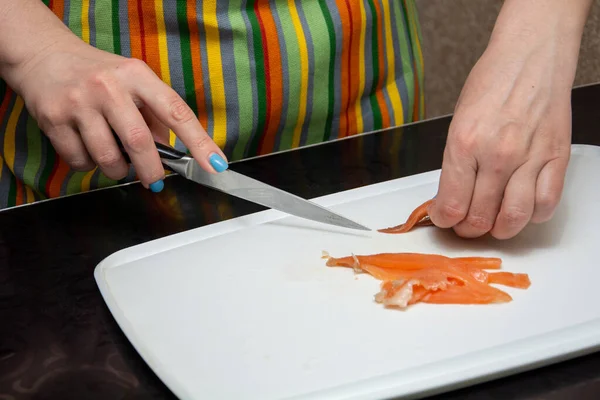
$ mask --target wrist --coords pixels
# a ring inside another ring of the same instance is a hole
[[[17,2],[0,0],[0,78],[4,79],[15,91],[19,85],[20,78],[33,62],[48,53],[51,48],[64,41],[77,38],[40,0],[21,0]]]

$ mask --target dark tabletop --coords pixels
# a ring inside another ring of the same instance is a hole
[[[113,319],[100,294],[93,276],[93,269],[103,258],[121,249],[164,236],[257,211],[263,208],[202,187],[177,176],[166,179],[165,190],[159,194],[150,193],[138,184],[131,184],[11,209],[0,212],[0,400],[27,399],[99,399],[171,399],[175,398],[137,354]],[[384,131],[232,164],[231,168],[306,198],[315,197],[440,168],[450,116]],[[600,398],[600,352],[543,368],[438,396],[447,399],[571,399]],[[600,84],[574,89],[573,94],[573,143],[600,144]]]

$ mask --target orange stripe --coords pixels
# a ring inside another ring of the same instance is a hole
[[[378,51],[379,61],[379,75],[376,90],[376,96],[382,117],[382,127],[386,128],[390,126],[390,116],[385,101],[382,89],[385,76],[384,71],[385,67],[384,60],[384,53],[385,48],[383,38],[384,22],[380,6],[378,1],[372,1],[376,9],[376,19],[378,22],[377,38],[379,53]]]
[[[128,1],[129,30],[130,38],[131,56],[132,58],[143,59],[142,54],[142,49],[140,27],[139,14],[136,1]]]
[[[60,190],[63,183],[69,171],[69,165],[59,158],[58,161],[58,166],[55,172],[51,178],[51,180],[47,186],[48,188],[48,195],[52,198],[60,196]]]
[[[349,61],[349,80],[348,84],[349,92],[349,100],[348,119],[349,123],[348,132],[348,136],[356,134],[358,129],[357,124],[356,107],[356,103],[358,95],[359,85],[360,41],[361,17],[360,6],[360,2],[356,0],[346,0],[350,13],[350,18],[348,23],[351,27],[349,41],[350,48]]]
[[[64,16],[64,0],[52,0],[51,7],[51,8],[54,13],[59,19],[63,20]]]
[[[349,23],[342,23],[342,50],[340,67],[341,73],[341,102],[339,136],[342,137],[348,136],[348,118],[349,98],[348,94],[349,80],[348,66],[350,61],[349,56],[349,49],[348,45],[349,35]],[[348,10],[345,4],[345,0],[335,0],[340,14],[341,21],[345,22],[349,21],[349,15]]]
[[[23,186],[21,182],[18,178],[15,178],[16,186],[16,195],[15,204],[16,206],[21,205],[24,203],[24,198],[23,193],[24,195],[24,190]]]
[[[145,0],[142,3],[143,14],[144,38],[146,54],[146,62],[153,71],[162,79],[159,48],[158,35],[158,28],[156,16],[156,10],[155,1]]]
[[[270,153],[274,150],[276,135],[281,114],[281,106],[283,103],[283,80],[281,58],[277,28],[268,1],[263,1],[258,8],[266,40],[268,59],[268,71],[266,71],[270,85],[270,100],[267,106],[269,109],[269,117],[266,123],[265,132],[262,140],[260,154]]]
[[[205,101],[201,63],[198,25],[196,13],[196,1],[187,1],[187,12],[188,24],[190,35],[190,41],[191,53],[192,67],[195,89],[198,117],[202,126],[206,129],[208,117],[205,108]]]

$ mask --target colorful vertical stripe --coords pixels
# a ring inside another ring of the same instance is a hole
[[[423,65],[418,18],[414,0],[226,0],[221,1],[157,0],[53,0],[44,2],[79,38],[101,50],[143,60],[161,80],[172,87],[190,106],[214,141],[223,148],[229,159],[235,160],[299,147],[411,122],[424,118]],[[27,111],[22,99],[2,83],[0,90],[0,208],[116,184],[97,169],[89,172],[74,172],[59,156]],[[170,144],[182,150],[186,146],[171,132]],[[134,170],[126,180],[136,179]]]

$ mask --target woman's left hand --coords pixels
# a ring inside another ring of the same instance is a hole
[[[529,222],[538,223],[548,221],[553,215],[561,197],[570,154],[571,134],[571,90],[576,68],[581,34],[566,35],[560,23],[552,24],[548,18],[539,27],[506,28],[524,15],[513,15],[519,3],[507,1],[507,9],[500,15],[496,30],[487,49],[469,75],[459,99],[449,131],[444,157],[438,193],[429,211],[432,222],[443,229],[452,227],[459,236],[473,238],[489,233],[497,239],[506,239],[516,236]]]

